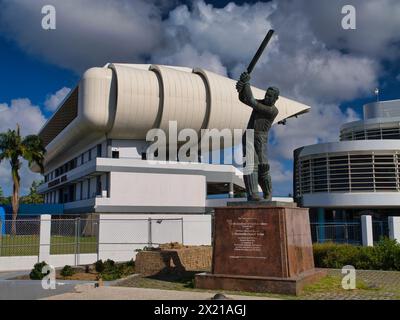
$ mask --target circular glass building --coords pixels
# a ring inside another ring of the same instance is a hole
[[[325,143],[306,146],[294,151],[294,187],[295,199],[300,205],[310,208],[310,221],[338,222],[358,220],[359,216],[365,214],[372,215],[376,221],[385,221],[388,216],[400,216],[400,177],[399,173],[400,153],[400,100],[370,103],[364,106],[364,120],[345,124],[340,128],[340,142]]]

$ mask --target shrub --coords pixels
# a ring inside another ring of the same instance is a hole
[[[41,280],[47,275],[51,272],[49,271],[43,275],[42,271],[43,269],[47,264],[47,263],[43,261],[39,263],[37,263],[35,264],[29,275],[31,280]]]
[[[316,267],[329,268],[335,268],[339,269],[346,265],[353,265],[356,269],[393,270],[400,270],[400,245],[395,240],[391,240],[387,238],[384,238],[373,247],[364,247],[345,244],[325,243],[313,244],[314,254],[314,259]]]
[[[132,258],[130,261],[126,262],[126,265],[129,267],[134,267],[135,266],[135,262]]]
[[[387,238],[383,238],[383,239],[379,241],[375,248],[376,261],[378,269],[387,270],[400,270],[400,244],[396,240],[392,240]]]
[[[104,264],[102,260],[99,260],[95,262],[95,270],[99,273],[103,272],[104,270]]]
[[[131,274],[134,272],[134,267],[135,263],[132,258],[130,261],[123,263],[117,264],[112,260],[109,259],[105,261],[104,262],[100,260],[96,262],[96,270],[99,272],[99,278],[100,278],[105,281],[110,281],[118,279],[123,277],[124,276]],[[97,270],[103,270],[100,272]]]
[[[112,272],[116,267],[115,262],[113,260],[109,259],[107,259],[104,263],[104,268],[103,272]]]
[[[75,273],[74,269],[70,266],[69,265],[65,265],[61,271],[60,274],[64,277],[68,277],[74,275]]]

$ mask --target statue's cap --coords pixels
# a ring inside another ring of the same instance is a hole
[[[280,93],[280,90],[276,87],[269,87],[268,90],[274,91],[274,92],[278,97]]]

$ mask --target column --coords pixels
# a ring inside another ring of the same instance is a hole
[[[365,246],[373,246],[373,237],[372,220],[372,216],[370,215],[362,215],[361,218],[361,225],[362,241],[362,245]]]
[[[231,183],[229,185],[229,198],[234,198],[234,185],[235,184]]]
[[[51,228],[51,215],[41,215],[40,220],[40,235],[39,256],[39,262],[44,261],[48,263],[49,263],[50,255],[50,250]]]
[[[389,235],[390,239],[394,239],[397,240],[398,243],[400,243],[400,217],[390,216],[389,218],[388,216],[389,231]]]

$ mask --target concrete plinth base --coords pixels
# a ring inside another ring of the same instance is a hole
[[[196,276],[196,287],[206,289],[218,289],[293,294],[298,295],[305,285],[321,277],[323,273],[315,271],[308,208],[299,208],[292,204],[270,202],[268,203],[244,203],[215,209],[213,253],[212,270],[210,274],[200,274]]]
[[[311,270],[293,278],[262,277],[254,276],[245,276],[229,275],[205,273],[200,273],[195,276],[195,287],[200,289],[221,290],[241,291],[250,292],[265,292],[278,294],[299,295],[303,290],[304,286],[318,280],[326,275],[326,272],[321,270]]]

